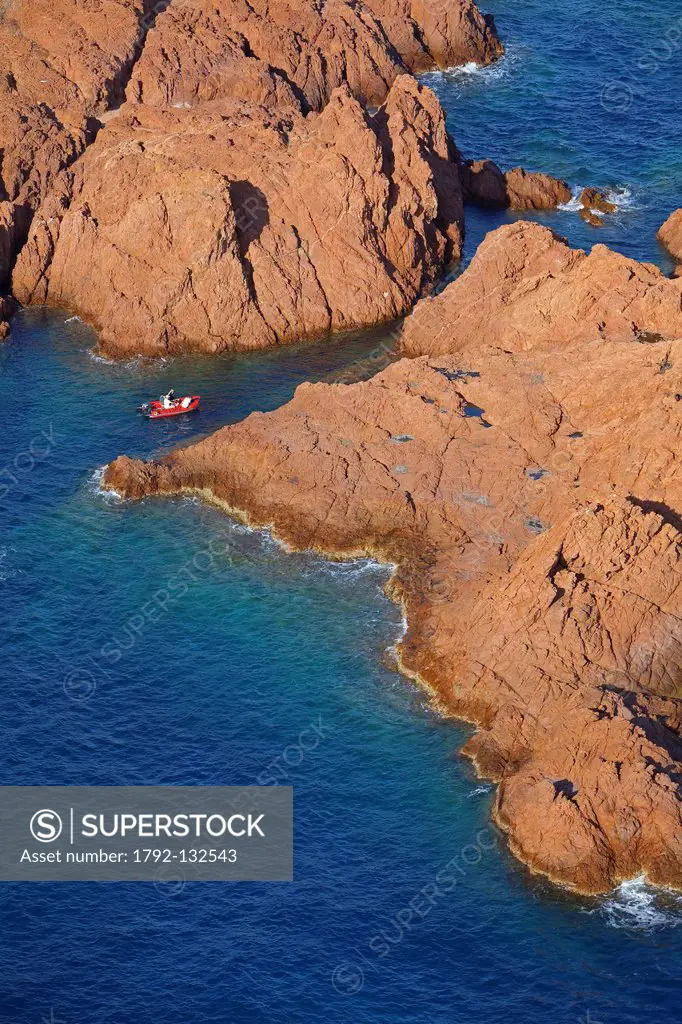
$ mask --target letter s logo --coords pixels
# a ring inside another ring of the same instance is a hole
[[[31,819],[30,824],[30,830],[33,836],[37,841],[44,842],[51,842],[57,839],[60,835],[62,831],[62,821],[59,815],[53,811],[46,808],[35,813]]]

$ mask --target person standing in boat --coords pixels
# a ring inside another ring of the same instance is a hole
[[[176,401],[176,397],[175,393],[172,388],[166,395],[161,396],[161,399],[164,409],[169,409],[173,407]]]

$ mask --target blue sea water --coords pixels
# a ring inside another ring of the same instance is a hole
[[[583,249],[600,242],[634,258],[655,263],[669,271],[673,264],[654,235],[662,223],[682,202],[682,122],[676,90],[682,66],[682,6],[663,0],[629,0],[600,4],[593,0],[563,4],[553,0],[492,0],[488,5],[507,50],[501,62],[482,70],[471,67],[422,77],[435,90],[448,114],[448,127],[460,150],[469,158],[491,158],[506,170],[514,165],[555,174],[577,190],[590,185],[608,190],[619,211],[604,218],[601,228],[587,226],[573,209],[534,216]],[[484,212],[469,210],[466,255],[469,259],[485,233],[493,227],[515,218],[513,214]]]
[[[121,451],[144,457],[286,400],[300,380],[321,378],[374,352],[384,332],[263,355],[114,366],[92,358],[90,331],[57,313],[23,312],[0,356],[0,574],[3,626],[0,699],[0,781],[5,784],[249,784],[274,774],[295,789],[295,882],[276,884],[0,884],[0,1016],[3,1021],[78,1024],[240,1024],[277,1021],[391,1024],[638,1024],[679,1020],[681,899],[633,881],[603,900],[577,899],[526,873],[488,822],[493,790],[477,781],[457,753],[467,731],[430,712],[422,694],[394,672],[390,649],[403,629],[399,611],[382,594],[387,572],[364,562],[333,566],[305,555],[285,555],[267,536],[252,534],[192,499],[124,504],[98,490],[98,469]],[[597,234],[568,210],[544,218],[577,245],[600,241],[666,267],[654,230],[681,199],[680,113],[675,109],[680,50],[646,73],[635,64],[672,29],[682,14],[660,0],[604,6],[581,0],[568,7],[553,0],[496,0],[490,4],[509,53],[494,69],[427,76],[447,108],[451,129],[463,151],[622,191],[621,208]],[[174,384],[204,395],[204,412],[186,421],[150,424],[135,414],[136,404]],[[194,577],[186,593],[159,620],[139,626],[140,613],[157,589],[187,567]],[[469,211],[468,255],[478,238],[508,215]],[[434,879],[448,862],[456,885],[433,897]],[[216,537],[223,549],[210,563],[198,557]],[[101,653],[106,643],[122,652],[115,665]],[[622,81],[633,93],[605,88]]]

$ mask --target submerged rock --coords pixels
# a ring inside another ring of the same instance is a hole
[[[520,221],[487,234],[465,273],[437,296],[421,300],[403,326],[401,348],[406,355],[439,354],[464,350],[472,340],[516,351],[596,339],[636,340],[647,332],[664,337],[682,337],[682,281],[671,281],[654,265],[642,264],[597,244],[588,256],[583,250],[575,250],[548,229],[536,223]]]
[[[443,710],[477,724],[478,732],[465,748],[483,775],[500,783],[494,811],[516,854],[534,869],[584,892],[600,892],[639,873],[660,884],[682,885],[682,823],[678,780],[682,771],[682,628],[682,473],[674,453],[678,447],[682,341],[635,344],[601,340],[515,354],[480,345],[473,334],[466,355],[401,360],[365,384],[300,386],[292,402],[273,413],[257,414],[152,464],[121,457],[106,470],[105,485],[130,498],[191,490],[246,513],[253,524],[270,525],[293,547],[351,555],[374,554],[398,564],[392,592],[403,601],[410,629],[400,646],[402,664],[436,695]],[[400,467],[396,467],[395,439],[408,436]]]

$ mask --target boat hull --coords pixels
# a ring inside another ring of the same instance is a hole
[[[167,418],[180,415],[184,415],[198,410],[200,402],[200,396],[186,396],[181,399],[171,408],[165,408],[161,402],[157,401],[152,401],[142,406],[141,411],[148,419],[156,419]]]

